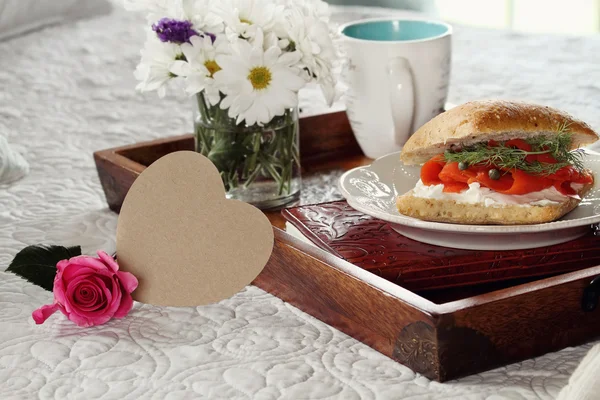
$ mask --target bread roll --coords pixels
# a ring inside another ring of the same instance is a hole
[[[514,138],[526,139],[538,136],[556,134],[562,125],[567,124],[569,130],[572,134],[572,150],[594,142],[598,139],[598,135],[585,123],[572,117],[568,114],[550,107],[524,103],[498,100],[469,102],[451,109],[437,116],[424,125],[411,136],[404,146],[401,155],[402,161],[408,165],[420,165],[454,145],[468,146],[475,143],[490,140],[503,141]]]

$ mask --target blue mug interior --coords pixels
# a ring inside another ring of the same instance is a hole
[[[342,33],[349,37],[357,39],[373,41],[411,41],[429,39],[441,36],[447,33],[449,29],[447,25],[430,21],[410,20],[380,20],[376,21],[367,21],[349,25],[343,29]]]

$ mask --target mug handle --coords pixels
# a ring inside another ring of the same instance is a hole
[[[403,146],[412,133],[413,120],[415,104],[414,93],[413,73],[408,60],[403,57],[395,57],[389,60],[387,69],[390,92],[390,104],[394,128],[394,143],[399,146]]]

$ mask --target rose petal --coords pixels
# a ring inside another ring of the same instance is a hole
[[[87,316],[88,318],[93,312],[94,314],[95,315],[100,315],[104,313],[98,311],[104,310],[103,309],[103,305],[101,304],[97,304],[88,307],[86,306],[80,306],[79,305],[78,310],[74,311],[83,316]]]
[[[45,305],[33,311],[32,316],[36,324],[41,324],[45,322],[47,318],[48,318],[53,314],[61,308],[58,304],[54,303],[55,304]]]
[[[84,303],[88,303],[93,302],[97,299],[98,295],[97,295],[95,286],[88,284],[82,283],[78,288],[75,294],[76,300]]]
[[[68,319],[75,323],[79,326],[84,327],[88,327],[96,325],[100,325],[110,320],[110,317],[106,318],[107,317],[93,317],[91,318],[81,314],[74,312],[67,315]]]
[[[67,312],[73,312],[79,309],[80,307],[75,300],[75,293],[82,284],[88,284],[97,287],[99,296],[98,303],[103,309],[107,306],[102,304],[106,302],[106,293],[105,295],[106,286],[104,282],[99,276],[91,275],[84,275],[76,277],[70,282],[69,281],[65,295],[65,301],[64,305]],[[93,307],[96,309],[100,307]]]
[[[62,272],[63,271],[65,267],[69,265],[69,261],[68,259],[64,259],[64,260],[59,261],[56,266],[58,272]]]
[[[100,259],[90,256],[85,256],[83,255],[75,257],[70,260],[70,264],[93,268],[96,270],[101,271],[103,270],[112,272],[107,265],[104,264]]]
[[[69,286],[73,284],[71,282],[67,287],[65,291],[63,293],[63,297],[61,303],[63,306],[67,315],[72,312],[73,308],[71,300],[71,295],[69,292]],[[80,278],[85,280],[85,277]]]
[[[105,291],[105,287],[103,282],[97,283],[94,276],[91,278],[94,282],[93,285],[97,292],[97,298],[95,304],[87,306],[86,305],[78,306],[73,311],[78,313],[81,315],[86,316],[103,314],[108,304]]]
[[[102,302],[97,302],[99,303],[92,304],[88,306],[83,305],[79,305],[75,311],[79,313],[81,315],[88,316],[94,313],[94,315],[98,314],[102,314],[105,308],[106,308],[104,303]]]
[[[66,284],[66,289],[64,293],[64,302],[62,303],[65,308],[66,312],[68,313],[72,312],[74,306],[73,301],[73,293],[76,288],[80,283],[89,279],[89,275],[82,275],[76,277],[70,281],[62,282]]]
[[[112,299],[108,302],[108,306],[105,312],[112,317],[119,307],[122,297],[122,289],[119,282],[116,277],[112,279],[111,292]]]
[[[113,294],[107,286],[105,281],[99,277],[96,276],[92,278],[97,282],[97,284],[102,293],[104,299],[102,308],[96,311],[96,315],[107,314],[113,301]],[[108,314],[113,315],[114,314],[114,310]]]
[[[99,276],[90,276],[89,278],[95,282],[95,285],[100,291],[101,296],[106,300],[107,298],[107,292],[110,299],[110,291],[107,286],[107,280],[103,279],[103,277]],[[108,282],[110,285],[112,280],[108,280]]]
[[[99,303],[97,309],[90,311],[85,309],[85,307],[73,307],[71,312],[68,316],[69,319],[81,326],[90,326],[99,325],[104,323],[111,319],[112,314],[107,314],[106,312],[108,301],[111,300],[111,295],[103,280],[94,276],[88,277],[88,279],[94,282],[94,286],[98,289],[101,294],[101,303]]]
[[[76,310],[67,316],[70,320],[74,322],[80,326],[92,326],[104,324],[112,318],[112,315],[108,315],[96,312],[87,313]]]
[[[95,309],[101,304],[99,304],[101,297],[98,289],[96,286],[84,281],[80,283],[74,292],[74,300],[80,308],[85,307],[86,310]]]
[[[68,285],[72,280],[79,276],[86,275],[95,275],[99,273],[99,271],[93,268],[85,267],[75,264],[71,264],[65,268],[62,273],[62,281]]]
[[[106,276],[102,274],[95,274],[94,277],[101,280],[104,284],[113,294],[114,290],[114,283],[117,278],[116,279],[116,274],[112,273],[111,276]]]
[[[127,293],[131,293],[136,289],[138,285],[138,281],[136,277],[132,274],[128,272],[120,271],[118,273],[117,271],[117,276],[121,284]]]
[[[114,314],[114,318],[122,318],[126,316],[132,308],[133,306],[133,300],[130,294],[128,293],[123,293],[121,301],[119,307]]]
[[[117,272],[119,269],[118,263],[114,260],[114,258],[103,251],[98,251],[97,253],[100,259],[103,263],[109,267],[112,271]]]
[[[66,289],[64,283],[62,279],[62,272],[58,270],[53,286],[53,291],[55,302],[64,305],[65,301],[65,293]]]
[[[66,317],[71,321],[75,323],[79,326],[84,327],[90,326],[88,319],[85,317],[73,312],[66,314]]]
[[[90,326],[95,326],[104,324],[111,320],[113,316],[111,315],[103,315],[101,316],[96,316],[89,318],[90,324],[91,322]]]

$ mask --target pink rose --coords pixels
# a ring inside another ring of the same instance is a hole
[[[99,259],[91,256],[79,256],[57,262],[57,273],[53,284],[54,303],[50,305],[45,305],[33,312],[32,316],[37,324],[41,324],[58,309],[77,325],[85,327],[103,324],[113,318],[122,318],[126,316],[133,306],[131,294],[138,286],[138,281],[131,273],[120,271],[117,262],[105,252],[98,251]]]

